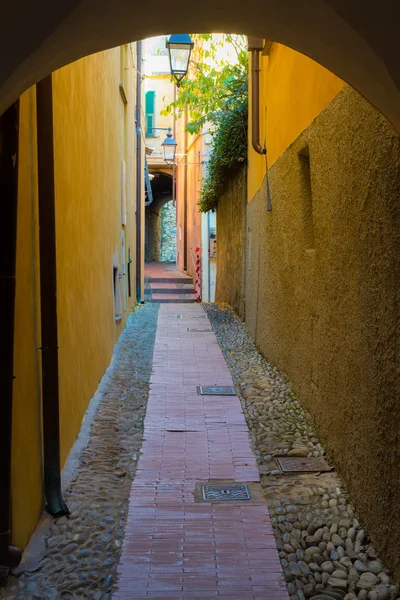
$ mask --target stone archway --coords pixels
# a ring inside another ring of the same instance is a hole
[[[162,251],[163,233],[163,217],[166,206],[172,204],[172,176],[161,171],[157,171],[153,173],[154,177],[151,183],[152,187],[153,201],[145,207],[145,262],[159,262],[166,259]]]
[[[252,0],[245,2],[238,0],[203,1],[200,8],[196,5],[175,8],[159,0],[153,0],[150,10],[148,4],[127,0],[66,0],[62,2],[18,0],[3,7],[0,28],[0,114],[23,92],[50,72],[86,55],[132,41],[167,32],[200,31],[238,32],[275,40],[307,55],[336,74],[352,86],[374,105],[400,130],[400,73],[398,25],[400,17],[400,4],[394,0],[369,1],[351,0]]]

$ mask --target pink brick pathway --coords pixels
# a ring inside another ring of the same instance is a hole
[[[223,597],[227,600],[288,600],[266,504],[251,501],[215,503],[199,500],[198,486],[214,478],[248,483],[260,481],[257,466],[251,450],[247,426],[237,397],[198,396],[196,385],[232,385],[232,380],[214,333],[190,333],[186,328],[207,327],[208,319],[177,318],[177,314],[205,316],[200,305],[174,304],[160,306],[149,398],[144,430],[144,442],[136,476],[131,489],[129,511],[114,600],[155,598],[178,599]]]

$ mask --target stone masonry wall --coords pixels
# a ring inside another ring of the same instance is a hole
[[[161,261],[172,262],[176,262],[176,207],[174,207],[171,200],[164,205],[161,211]]]
[[[244,167],[232,180],[223,194],[219,199],[217,210],[217,269],[216,292],[216,301],[226,301],[233,307],[240,317],[244,319],[245,307],[245,244],[247,197],[247,171]]]

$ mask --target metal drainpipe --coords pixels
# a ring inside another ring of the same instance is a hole
[[[211,265],[210,244],[210,211],[208,211],[207,216],[207,238],[208,250],[207,254],[208,258],[208,302],[211,302]]]
[[[254,150],[261,155],[266,155],[266,146],[261,146],[259,138],[259,129],[260,125],[259,120],[259,75],[260,71],[259,60],[259,55],[263,48],[263,39],[248,36],[248,50],[251,51],[251,61],[252,65],[251,69],[252,75],[252,145]]]
[[[141,238],[142,202],[142,188],[141,183],[143,174],[142,163],[142,142],[141,119],[141,106],[142,84],[141,72],[142,54],[142,41],[137,41],[136,45],[137,61],[137,75],[136,98],[136,136],[137,140],[136,173],[136,201],[137,205],[136,210],[136,291],[137,303],[145,303],[141,296],[141,265],[142,257]]]
[[[18,176],[19,107],[19,100],[0,117],[0,332],[0,491],[0,564],[10,568],[15,567],[20,563],[22,553],[20,549],[10,545],[11,539],[11,480],[12,434],[13,380],[15,295],[16,287],[16,252],[17,230]]]
[[[173,165],[173,173],[172,178],[173,176],[172,189],[172,204],[176,209],[176,164],[174,160]],[[173,112],[173,134],[175,140],[176,138],[176,110],[174,107]],[[174,87],[174,102],[176,102],[177,96],[177,89],[175,84]],[[177,223],[176,221],[176,225],[177,227]],[[177,218],[177,213],[176,216]]]
[[[69,515],[70,511],[64,501],[61,488],[60,447],[59,401],[58,329],[57,302],[56,243],[55,200],[53,125],[53,99],[52,78],[50,74],[37,84],[37,133],[38,167],[39,217],[40,283],[41,322],[42,378],[43,446],[44,458],[44,485],[48,512],[54,516]]]
[[[186,129],[188,120],[187,110],[185,108],[184,119],[184,150],[185,154],[184,161],[184,261],[183,270],[187,272],[188,264],[187,258],[188,250],[188,235],[187,212],[188,195],[187,170],[188,134]]]

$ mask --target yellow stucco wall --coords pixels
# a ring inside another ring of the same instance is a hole
[[[267,161],[269,169],[280,156],[344,86],[344,82],[329,71],[311,59],[279,43],[272,43],[268,56],[260,55],[260,142],[267,145],[267,157],[256,154],[251,145],[251,137],[249,143],[248,200],[252,199],[260,187],[265,176]],[[251,85],[249,85],[249,135],[251,136]],[[248,68],[251,72],[251,56]]]
[[[112,268],[115,263],[121,268],[126,259],[121,257],[121,161],[125,159],[124,138],[124,106],[118,88],[120,77],[120,51],[117,49],[81,60],[54,74],[54,118],[56,196],[57,206],[57,241],[60,389],[61,457],[63,463],[78,431],[88,400],[93,394],[109,362],[114,344],[125,322],[114,320]],[[134,216],[131,204],[127,231],[134,231]],[[131,159],[126,166],[127,177],[134,173],[134,164]],[[130,241],[131,254],[134,247]]]
[[[36,90],[32,88],[22,95],[20,102],[19,167],[19,196],[17,240],[16,297],[14,369],[14,387],[12,445],[12,528],[13,542],[18,545],[24,545],[35,526],[42,508],[41,409],[40,342],[38,237],[38,227],[36,149]]]
[[[63,466],[78,433],[87,407],[110,361],[114,345],[124,326],[128,312],[135,300],[135,202],[134,101],[135,72],[127,49],[116,48],[81,60],[53,74],[56,215],[59,341],[61,466]],[[42,509],[42,475],[40,412],[40,353],[37,349],[40,345],[38,265],[37,180],[35,121],[35,91],[33,87],[21,99],[19,179],[20,183],[18,223],[15,373],[16,377],[14,400],[12,506],[13,516],[13,543],[25,547]],[[113,281],[113,264],[126,273],[119,281],[122,305],[122,321],[115,321]],[[122,160],[126,163],[127,224],[122,228]],[[131,282],[132,296],[128,297],[127,273],[128,247],[131,252]],[[128,101],[126,106],[121,99],[119,83],[124,83]],[[123,228],[125,232],[125,251],[123,256],[121,238]]]

